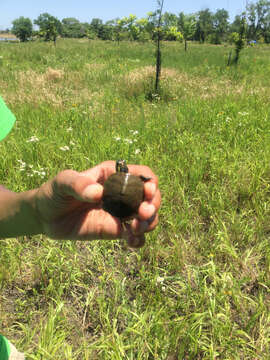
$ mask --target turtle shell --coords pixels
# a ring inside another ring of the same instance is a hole
[[[108,212],[113,216],[120,218],[122,220],[135,216],[138,212],[139,207],[144,198],[144,182],[141,177],[130,174],[131,173],[116,172],[110,176],[104,183],[103,202],[103,209]]]

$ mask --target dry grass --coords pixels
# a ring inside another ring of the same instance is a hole
[[[267,89],[258,88],[258,89],[251,88],[247,85],[239,84],[223,78],[213,80],[212,76],[207,77],[203,76],[196,76],[182,72],[180,72],[172,68],[162,68],[160,80],[161,80],[161,87],[165,89],[166,92],[170,94],[170,98],[175,99],[180,97],[183,98],[198,97],[198,94],[201,99],[209,99],[234,94],[238,95],[244,92],[263,92]],[[138,68],[125,75],[120,81],[120,87],[128,97],[136,97],[142,94],[147,90],[152,89],[155,79],[155,66],[147,66],[142,68]]]
[[[105,66],[105,64],[101,63],[86,63],[85,66],[88,71],[93,72],[99,72],[103,70]]]
[[[102,107],[102,99],[104,95],[104,88],[92,90],[88,83],[97,81],[104,73],[105,64],[101,63],[86,63],[83,68],[83,71],[70,71],[48,67],[45,72],[40,72],[32,70],[22,71],[18,71],[14,73],[17,92],[14,92],[14,86],[11,92],[9,90],[10,83],[4,80],[0,80],[0,84],[2,91],[2,95],[8,99],[9,104],[30,103],[35,106],[43,102],[50,103],[51,106],[64,107],[68,104],[79,104],[87,102],[91,106],[91,110]],[[173,68],[167,68],[163,67],[161,71],[161,85],[163,93],[168,101],[180,99],[200,98],[201,99],[211,99],[224,96],[233,95],[239,96],[245,94],[250,95],[255,94],[267,98],[269,95],[269,88],[252,86],[251,84],[237,83],[223,77],[216,79],[212,77],[200,76],[181,72]],[[115,88],[128,99],[136,97],[150,95],[154,88],[155,74],[155,66],[145,66],[131,71],[124,75],[111,78]]]
[[[10,33],[1,33],[0,36],[0,38],[17,39],[15,35]]]
[[[64,71],[62,70],[57,69],[53,69],[49,67],[44,75],[45,79],[49,82],[53,82],[62,79],[64,75]]]
[[[9,93],[7,97],[9,98],[9,103],[30,103],[34,105],[37,105],[43,102],[50,103],[51,106],[63,107],[67,104],[74,103],[78,104],[95,99],[95,103],[102,96],[102,92],[91,91],[85,82],[85,75],[83,72],[71,71],[67,72],[62,69],[54,69],[49,67],[44,73],[41,73],[33,70],[19,71],[15,74],[16,85],[17,91]],[[8,93],[8,84],[3,81],[1,83],[1,88],[6,90]],[[5,90],[3,92],[5,96]]]

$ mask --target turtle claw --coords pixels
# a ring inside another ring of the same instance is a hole
[[[146,177],[142,175],[139,176],[142,181],[145,182],[149,181],[153,178],[149,177]]]

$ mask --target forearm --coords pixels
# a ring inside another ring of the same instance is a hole
[[[41,233],[42,229],[40,224],[37,209],[36,211],[35,197],[37,190],[31,190],[26,192],[16,193],[10,191],[0,186],[0,239],[19,236],[24,235],[32,235]]]

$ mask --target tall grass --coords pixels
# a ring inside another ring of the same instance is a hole
[[[85,169],[107,159],[125,158],[130,163],[148,164],[158,175],[163,198],[159,227],[147,237],[146,247],[138,251],[131,251],[121,241],[59,242],[40,236],[3,240],[0,244],[0,330],[27,354],[27,359],[228,359],[268,359],[270,355],[269,271],[270,263],[269,229],[270,211],[269,193],[270,177],[269,64],[269,47],[263,46],[243,49],[237,70],[225,67],[230,47],[191,44],[189,53],[185,53],[182,44],[164,44],[161,86],[168,96],[166,101],[149,102],[145,98],[146,89],[154,74],[153,62],[155,49],[153,44],[120,43],[62,40],[55,47],[46,43],[0,44],[0,55],[4,57],[0,69],[0,83],[1,93],[17,117],[16,125],[9,137],[0,144],[0,182],[12,190],[21,191],[38,186],[64,168]]]

